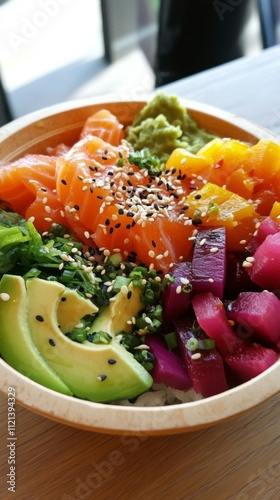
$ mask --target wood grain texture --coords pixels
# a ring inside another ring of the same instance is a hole
[[[17,482],[15,497],[24,500],[50,499],[75,500],[96,498],[121,500],[132,498],[136,500],[173,498],[178,499],[196,499],[207,500],[211,498],[239,500],[279,498],[280,448],[279,419],[280,395],[268,402],[229,423],[213,427],[209,429],[181,435],[154,437],[112,436],[93,433],[80,430],[54,423],[23,408],[17,406],[16,447],[16,460]],[[7,403],[5,395],[1,394],[1,483],[1,491],[5,492],[5,477],[8,471],[6,446],[7,426],[4,416],[6,411]]]
[[[279,500],[280,482],[280,394],[262,405],[231,421],[208,429],[180,435],[155,437],[112,436],[88,432],[57,424],[19,406],[16,407],[16,492],[13,497],[20,500],[71,500],[94,499],[109,500],[144,499],[207,500],[211,499],[224,500]],[[280,131],[280,46],[252,58],[234,62],[166,87],[184,98],[200,100],[246,117],[276,132]],[[6,481],[8,472],[7,423],[7,395],[0,393],[0,499],[9,498]]]

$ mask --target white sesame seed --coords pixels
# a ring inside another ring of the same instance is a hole
[[[9,300],[10,299],[10,295],[8,293],[2,292],[0,295],[1,300],[5,302]]]
[[[196,360],[197,360],[201,358],[201,353],[195,353],[191,355],[191,359]]]
[[[158,254],[156,257],[156,260],[162,260],[163,259],[163,255],[162,254]]]
[[[182,290],[182,285],[181,287],[180,285],[176,287],[176,294],[180,294]]]
[[[248,267],[248,268],[252,266],[252,263],[245,260],[242,264],[243,267]]]
[[[182,277],[181,276],[180,280],[183,285],[186,285],[190,283],[189,279]]]
[[[241,239],[239,243],[242,245],[246,244],[246,240],[244,238],[242,241]]]
[[[246,259],[247,262],[252,263],[253,263],[255,259],[254,258],[253,256],[248,256]]]
[[[152,324],[152,322],[151,318],[150,318],[147,316],[144,318],[146,323],[148,324]]]
[[[211,247],[209,251],[212,253],[217,253],[219,249],[218,247],[212,247],[212,249]]]
[[[154,258],[155,256],[155,252],[152,250],[151,249],[148,253],[148,255],[150,258]]]
[[[200,246],[203,246],[205,244],[206,240],[206,238],[202,238],[200,242]]]

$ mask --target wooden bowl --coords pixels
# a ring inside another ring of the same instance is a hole
[[[111,434],[157,435],[170,434],[195,430],[214,425],[234,417],[260,404],[280,391],[280,360],[263,373],[250,381],[216,396],[188,403],[163,407],[130,407],[94,403],[59,394],[36,383],[16,371],[0,358],[0,388],[6,395],[10,386],[16,390],[16,401],[31,410],[56,421],[79,428]],[[145,103],[140,101],[126,102],[103,102],[83,100],[54,106],[28,115],[15,121],[0,129],[0,160],[13,160],[27,153],[45,153],[47,146],[55,146],[61,142],[71,144],[76,141],[87,117],[100,108],[107,108],[118,117],[121,123],[127,126]],[[238,117],[205,105],[189,101],[183,101],[192,116],[206,129],[223,137],[230,137],[253,143],[263,138],[279,141],[273,134]]]

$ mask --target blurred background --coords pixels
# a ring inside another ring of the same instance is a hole
[[[121,100],[144,97],[162,85],[216,66],[242,56],[248,56],[280,42],[279,23],[280,0],[56,0],[0,0],[0,125],[35,110],[64,101],[99,96],[116,96]]]

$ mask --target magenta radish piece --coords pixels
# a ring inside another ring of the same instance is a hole
[[[192,304],[198,323],[208,336],[214,340],[218,350],[223,357],[243,348],[244,341],[236,336],[229,324],[223,304],[221,300],[210,292],[207,293],[197,294],[192,300]]]
[[[226,272],[226,238],[225,227],[220,228],[204,229],[199,230],[196,236],[192,262],[192,283],[194,293],[211,292],[216,296],[223,300]]]
[[[229,304],[227,308],[228,312],[227,317],[244,327],[243,332],[247,332],[247,336],[255,338],[261,341],[271,343],[276,345],[280,340],[280,300],[271,292],[263,291],[261,292],[244,292],[240,293],[236,300]]]
[[[228,300],[233,300],[237,297],[239,293],[245,290],[248,291],[257,291],[261,289],[256,284],[252,282],[246,270],[243,265],[244,259],[245,257],[242,258],[231,253],[227,255],[227,262],[226,267],[227,271],[226,276],[226,280],[224,298]]]
[[[188,340],[194,337],[194,335],[187,320],[183,319],[175,321],[174,325],[181,353],[185,362],[194,389],[196,393],[201,394],[205,397],[209,397],[227,390],[228,386],[225,374],[223,361],[216,349],[201,349],[194,351],[188,350],[186,346]],[[195,335],[196,339],[203,340],[208,337],[202,332]]]
[[[280,293],[280,231],[272,235],[268,235],[262,244],[257,249],[253,257],[254,261],[248,265],[246,263],[246,269],[252,281],[264,289]]]
[[[245,382],[253,378],[262,373],[276,362],[278,357],[277,353],[272,349],[264,347],[258,344],[251,344],[243,349],[241,352],[237,352],[232,354],[225,357],[225,361],[235,374],[239,377],[241,381]]]
[[[268,216],[261,222],[259,227],[255,236],[253,236],[246,247],[246,248],[249,252],[253,254],[257,249],[261,243],[263,243],[267,236],[270,235],[275,234],[279,232],[280,228],[276,221],[270,217]]]
[[[182,390],[187,390],[193,385],[182,360],[179,354],[173,351],[169,351],[164,340],[154,335],[146,335],[145,342],[149,347],[155,358],[154,367],[150,374],[153,377],[154,383],[158,384],[163,383],[172,388]]]
[[[189,262],[182,262],[178,263],[174,263],[172,268],[170,269],[169,274],[175,278],[175,281],[168,284],[164,289],[162,298],[163,306],[163,320],[164,324],[171,324],[173,320],[184,316],[189,308],[190,302],[190,293],[188,293],[188,289],[191,278],[191,270]]]

